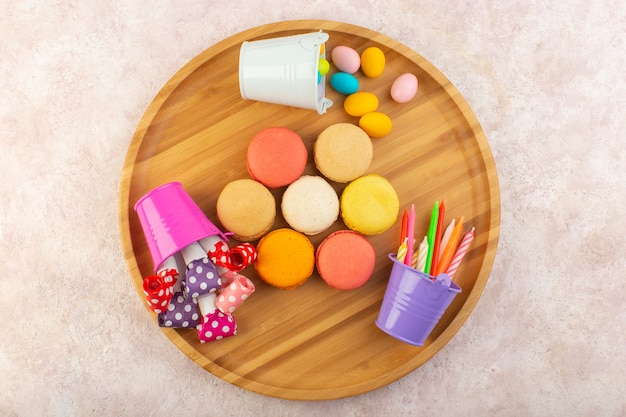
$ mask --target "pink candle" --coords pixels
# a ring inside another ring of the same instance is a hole
[[[446,274],[452,279],[454,276],[472,241],[474,237],[475,228],[473,226],[470,231],[465,234],[448,267]]]

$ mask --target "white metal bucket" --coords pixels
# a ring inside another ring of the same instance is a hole
[[[243,42],[240,49],[239,66],[239,83],[241,98],[308,109],[317,110],[318,114],[322,114],[334,103],[325,96],[325,77],[318,74],[320,57],[325,59],[325,49],[324,44],[330,36],[320,30],[319,32],[253,41]]]

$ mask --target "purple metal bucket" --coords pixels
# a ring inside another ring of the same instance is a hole
[[[390,254],[389,258],[393,261],[393,266],[376,324],[380,329],[397,339],[415,346],[422,346],[437,323],[456,295],[461,292],[461,288],[445,274],[441,274],[436,278],[408,266],[398,261],[395,254]]]

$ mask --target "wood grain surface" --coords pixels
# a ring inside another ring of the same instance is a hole
[[[343,111],[343,97],[328,87],[326,96],[335,103],[323,116],[314,111],[240,99],[238,80],[239,47],[243,41],[291,35],[322,30],[331,35],[326,45],[327,54],[336,45],[348,45],[360,52],[368,46],[378,46],[386,54],[386,68],[381,78],[369,79],[359,72],[360,90],[374,92],[380,100],[379,109],[393,120],[393,130],[388,136],[373,140],[374,158],[368,172],[385,176],[397,190],[402,209],[416,204],[416,237],[426,233],[434,200],[446,200],[446,224],[454,217],[465,216],[467,228],[476,227],[476,237],[454,280],[463,288],[422,347],[413,347],[389,336],[374,325],[392,266],[386,255],[398,249],[401,213],[394,227],[379,235],[368,237],[377,250],[376,269],[370,281],[358,290],[342,291],[329,288],[316,273],[303,285],[289,292],[264,285],[251,266],[242,272],[255,283],[257,291],[234,313],[239,329],[239,335],[202,346],[195,330],[162,329],[174,344],[201,367],[230,383],[261,394],[288,399],[311,400],[332,399],[355,395],[379,388],[415,370],[440,350],[461,328],[481,296],[493,265],[499,233],[500,205],[497,175],[487,140],[471,109],[456,89],[435,67],[411,49],[380,33],[344,23],[324,21],[289,21],[250,29],[222,41],[197,56],[172,77],[148,107],[130,143],[121,179],[119,206],[120,231],[124,254],[140,302],[145,304],[141,287],[143,278],[152,273],[153,265],[133,206],[140,197],[158,185],[178,180],[216,226],[216,200],[222,188],[233,179],[249,178],[245,160],[247,144],[257,131],[270,126],[286,126],[301,135],[310,154],[306,174],[319,175],[313,163],[312,148],[318,133],[335,122],[359,122]],[[420,82],[417,96],[406,104],[393,103],[388,92],[395,77],[406,72],[413,72]],[[328,231],[310,238],[315,247],[332,231],[347,228],[339,219]],[[274,228],[287,227],[279,209]],[[283,188],[273,191],[279,208]],[[332,183],[339,194],[345,185]]]

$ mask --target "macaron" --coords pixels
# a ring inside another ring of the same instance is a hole
[[[340,205],[338,195],[331,185],[323,177],[306,175],[301,177],[288,186],[283,195],[281,205],[281,210],[284,218],[293,229],[308,235],[314,235],[322,232],[328,229],[338,218]]]
[[[369,174],[351,181],[343,190],[340,200],[341,217],[348,228],[366,235],[380,234],[390,228],[397,220],[399,208],[399,199],[395,190],[386,178],[376,174]]]
[[[260,278],[269,285],[286,290],[293,289],[307,281],[314,269],[315,259],[314,247],[306,235],[289,228],[281,228],[272,231],[264,236],[257,245],[257,257],[254,266]]]
[[[217,201],[217,217],[224,228],[228,231],[233,233],[235,239],[248,242],[258,239],[270,230],[274,223],[276,212],[276,202],[274,197],[264,185],[251,179],[240,179],[228,183],[221,191]]]
[[[370,279],[374,272],[376,255],[374,247],[362,234],[349,230],[340,230],[331,234],[321,242],[316,251],[316,267],[320,276],[330,287],[342,290],[351,290],[361,287]]]
[[[290,184],[302,175],[305,169],[308,157],[308,152],[302,139],[296,132],[284,127],[270,127],[257,132],[250,142],[247,149],[247,169],[252,178],[271,188],[277,188]]]
[[[335,182],[346,183],[364,174],[370,166],[373,155],[373,148],[371,140],[367,133],[358,126],[350,123],[336,123],[325,128],[318,136],[314,144],[314,158],[317,169],[327,178]]]

